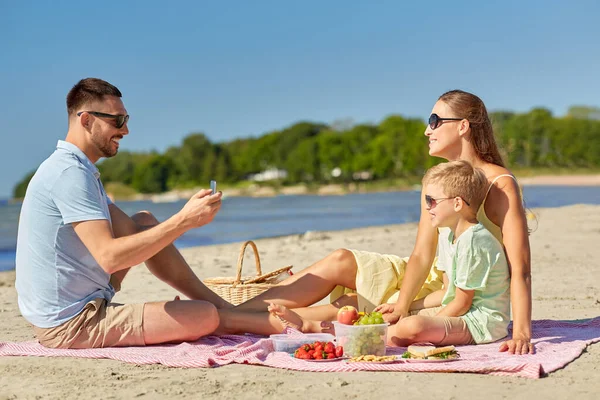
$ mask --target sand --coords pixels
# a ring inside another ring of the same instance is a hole
[[[600,344],[594,344],[570,365],[539,380],[467,374],[396,373],[307,373],[244,365],[232,365],[214,369],[181,369],[158,366],[136,366],[115,361],[66,358],[0,357],[0,399],[29,398],[72,399],[87,398],[200,398],[204,399],[231,398],[261,399],[278,397],[307,399],[388,397],[427,398],[499,399],[504,398],[596,398],[600,387],[597,381],[600,374]],[[532,254],[534,319],[569,319],[590,318],[600,315],[600,285],[597,280],[600,275],[600,206],[577,205],[551,209],[535,209],[538,228],[531,236]],[[298,271],[337,248],[346,247],[403,255],[409,255],[415,239],[416,223],[332,232],[314,232],[304,235],[261,240],[257,241],[266,271],[292,263]],[[13,272],[0,273],[0,341],[20,341],[33,339],[32,331],[18,311]],[[239,243],[184,249],[183,254],[200,277],[233,275]],[[115,301],[130,302],[168,300],[176,294],[174,290],[153,278],[143,266],[138,266],[130,273]],[[248,257],[245,265],[252,266],[252,259]]]

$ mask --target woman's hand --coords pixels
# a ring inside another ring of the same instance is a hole
[[[376,307],[374,311],[380,312],[385,322],[392,324],[396,323],[401,319],[407,316],[409,314],[398,312],[396,312],[395,308],[395,304],[386,303]]]
[[[511,339],[507,340],[501,343],[499,349],[500,352],[505,352],[507,351],[511,354],[521,355],[522,354],[534,354],[534,346],[532,342],[531,344],[530,338],[518,337],[516,335]]]

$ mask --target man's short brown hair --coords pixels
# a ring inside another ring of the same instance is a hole
[[[113,96],[121,98],[122,95],[118,88],[111,84],[103,80],[96,78],[86,78],[81,80],[76,84],[72,88],[67,95],[66,101],[68,114],[70,117],[85,104],[97,101],[102,101],[104,96]]]
[[[483,171],[479,168],[474,168],[468,161],[460,160],[436,165],[428,170],[423,179],[423,186],[430,184],[437,184],[441,186],[446,196],[451,198],[460,197],[468,203],[476,213],[487,194],[488,185],[488,181]]]

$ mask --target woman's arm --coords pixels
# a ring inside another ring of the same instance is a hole
[[[435,256],[438,238],[437,231],[432,225],[431,219],[427,211],[425,201],[425,195],[422,191],[421,198],[421,214],[415,246],[410,256],[403,281],[398,300],[391,315],[383,315],[387,322],[394,323],[400,319],[409,315],[409,309],[412,302],[419,292],[428,275]]]
[[[531,343],[531,312],[532,307],[531,276],[531,259],[527,223],[519,188],[516,182],[510,176],[498,180],[490,192],[486,205],[486,213],[502,230],[504,245],[511,274],[511,297],[513,320],[513,337],[501,344],[500,351],[507,351],[517,354],[533,353],[534,349]]]

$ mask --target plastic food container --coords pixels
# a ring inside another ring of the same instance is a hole
[[[300,336],[293,336],[285,334],[277,334],[269,335],[274,347],[274,351],[292,353],[302,345],[312,343],[316,341],[330,342],[334,342],[334,335],[323,333],[311,333]]]
[[[337,322],[333,322],[335,328],[336,338],[336,345],[342,346],[344,350],[344,355],[352,357],[363,355],[369,355],[384,356],[386,353],[386,343],[388,324],[362,325],[348,325]]]

